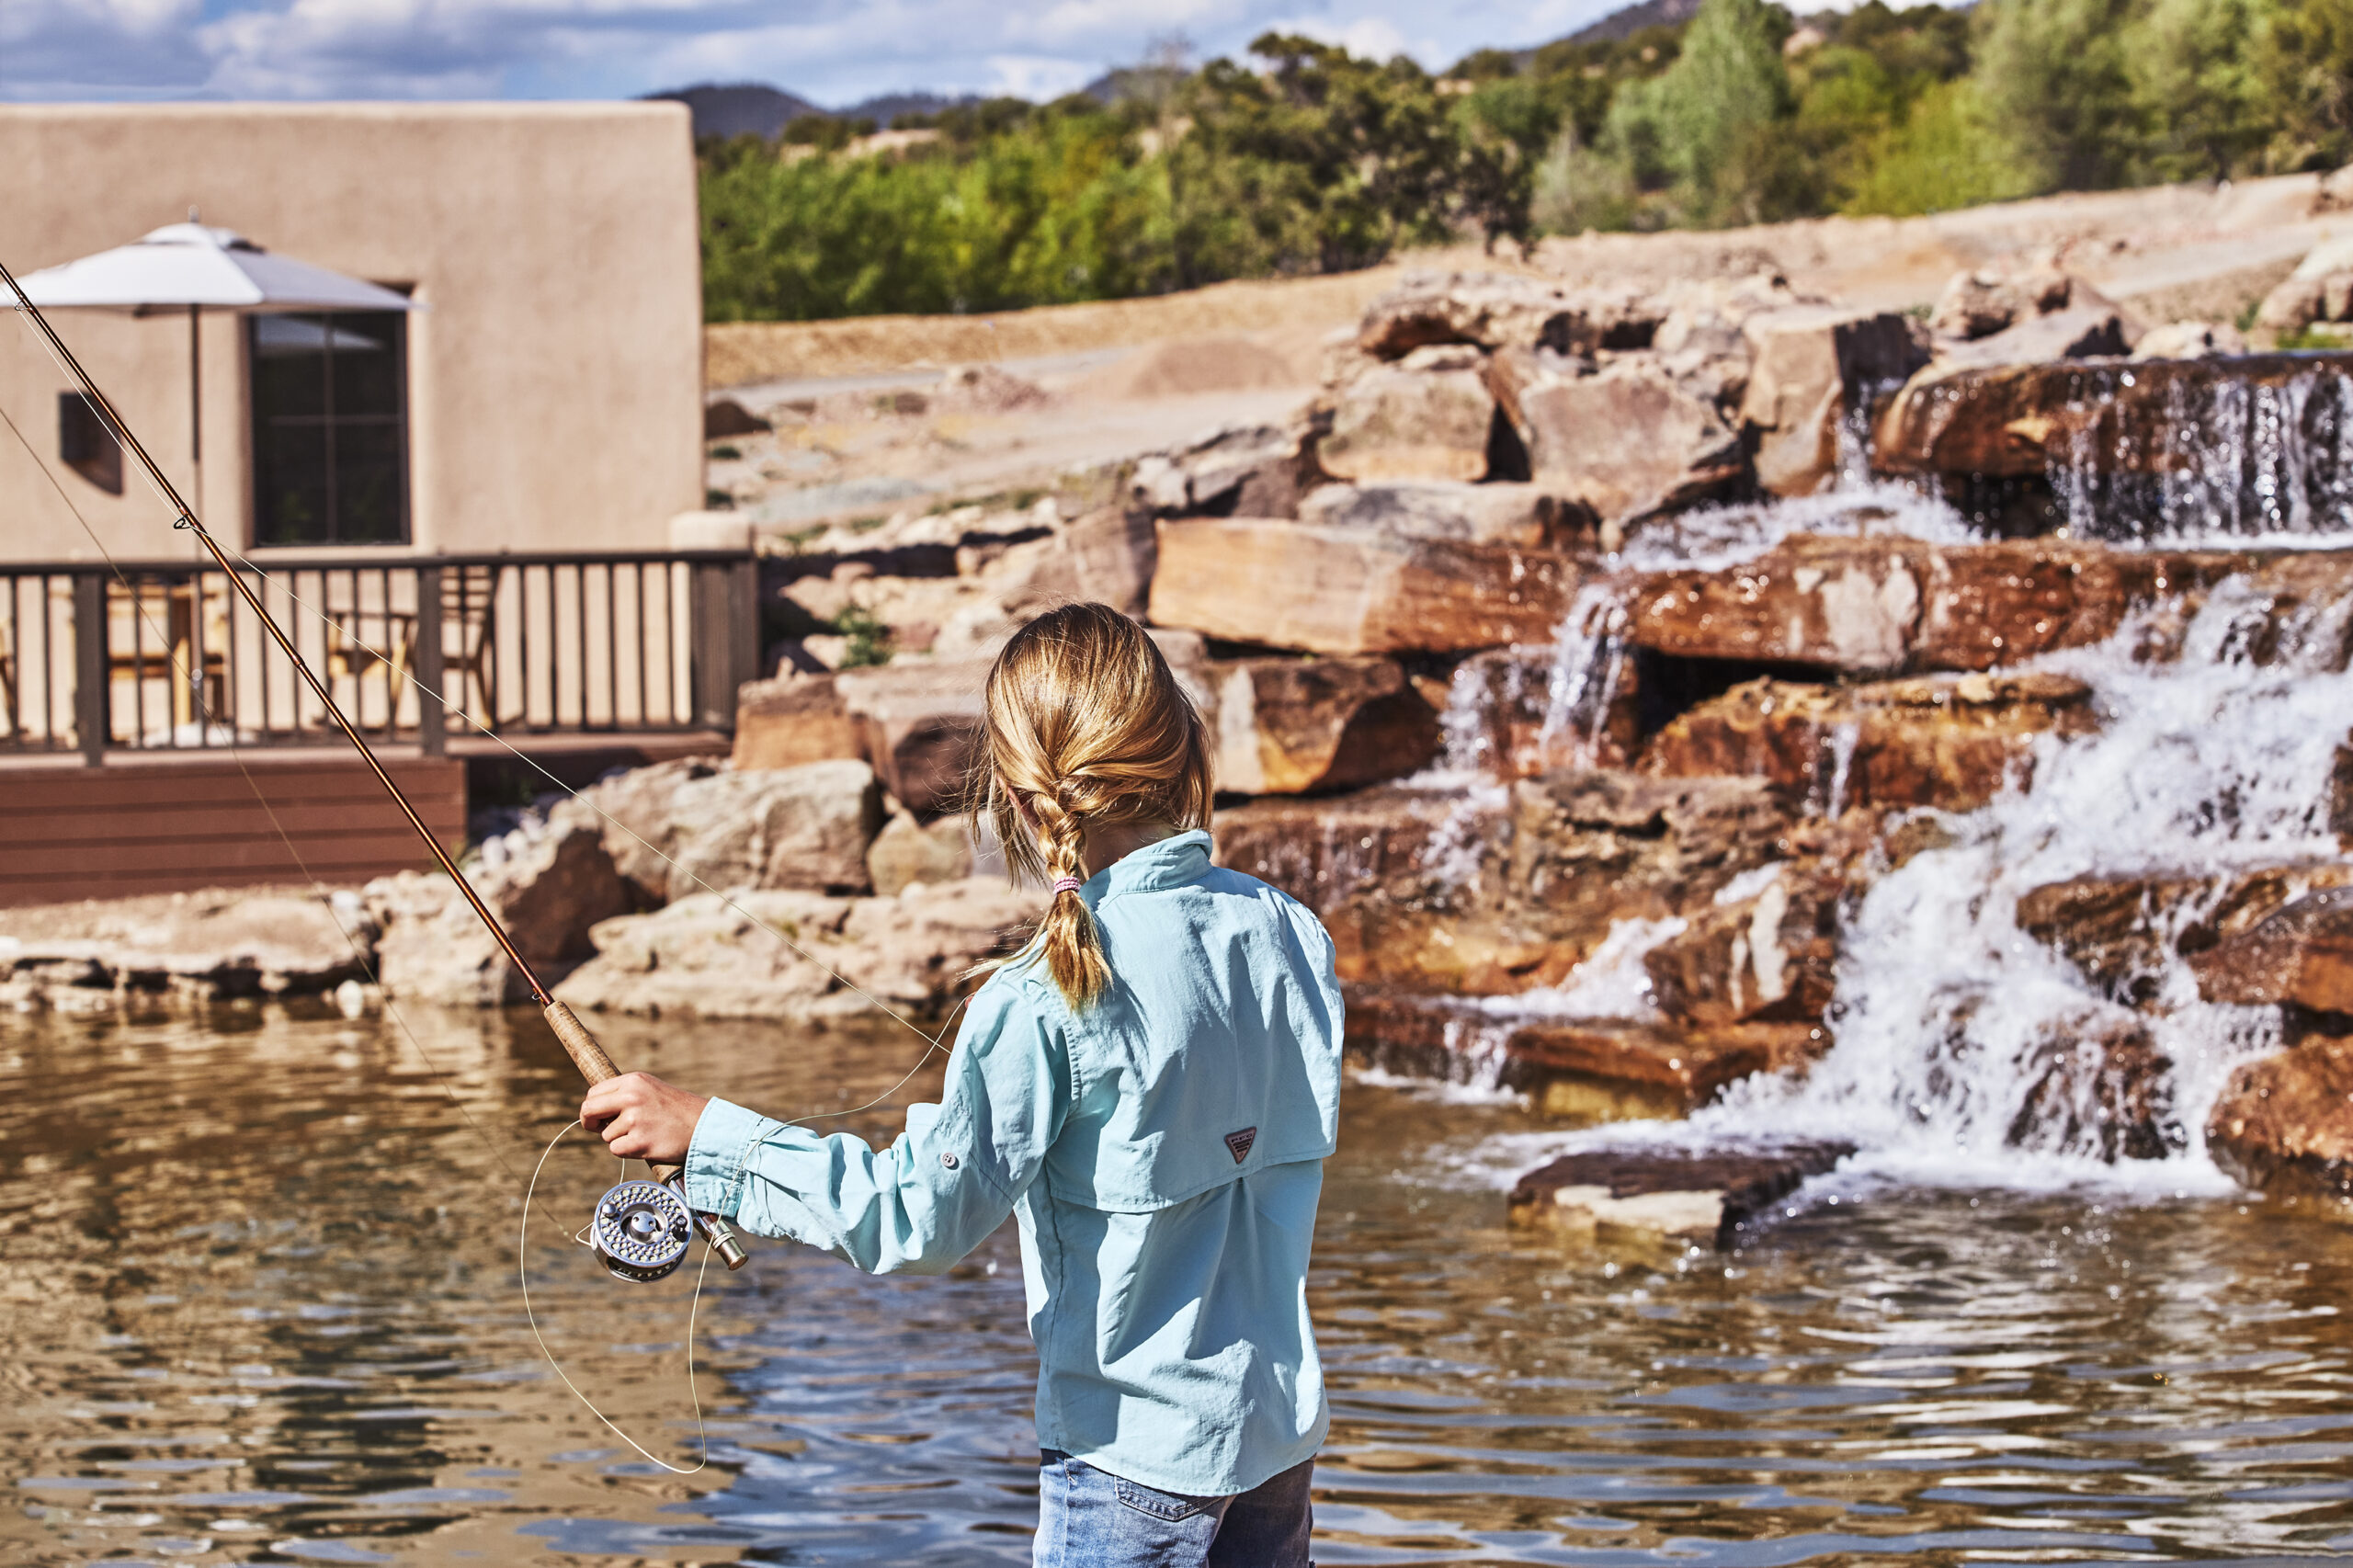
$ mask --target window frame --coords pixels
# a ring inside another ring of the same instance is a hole
[[[326,549],[380,550],[410,548],[414,541],[408,312],[255,312],[246,314],[244,340],[248,403],[246,425],[250,481],[248,530],[250,548],[285,550]],[[272,426],[309,426],[323,431],[328,514],[323,537],[266,539],[266,460]],[[394,431],[397,525],[392,538],[358,540],[342,538],[342,500],[337,476],[337,434],[344,429],[388,426]],[[270,319],[304,321],[321,326],[324,339],[318,358],[322,375],[321,413],[314,415],[273,415],[264,408],[260,369],[262,324]],[[336,324],[356,319],[390,322],[392,359],[392,411],[389,414],[336,414],[334,404],[336,380],[335,338]]]

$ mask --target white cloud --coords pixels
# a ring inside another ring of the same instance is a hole
[[[1558,35],[1610,8],[1614,0],[1466,0],[1438,7],[1415,0],[1056,0],[1008,5],[999,0],[0,0],[0,98],[205,97],[620,97],[710,80],[766,80],[829,104],[891,90],[1011,92],[1044,97],[1082,85],[1106,68],[1140,60],[1153,40],[1181,30],[1200,55],[1237,54],[1267,28],[1302,31],[1382,59],[1403,51],[1437,69],[1477,46],[1526,44]]]

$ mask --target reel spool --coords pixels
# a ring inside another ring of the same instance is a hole
[[[589,1244],[615,1278],[635,1282],[652,1282],[666,1277],[683,1262],[690,1248],[694,1228],[692,1216],[683,1197],[671,1187],[650,1180],[633,1179],[614,1186],[599,1201],[589,1227]]]

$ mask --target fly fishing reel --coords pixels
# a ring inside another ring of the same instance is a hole
[[[668,1277],[688,1255],[694,1232],[694,1219],[684,1199],[673,1187],[651,1180],[632,1179],[615,1186],[600,1199],[588,1229],[588,1244],[614,1278],[629,1281],[650,1282]]]

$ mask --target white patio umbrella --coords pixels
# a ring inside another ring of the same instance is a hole
[[[135,242],[27,275],[19,279],[24,298],[40,308],[113,309],[142,316],[186,308],[190,328],[191,447],[196,471],[190,504],[201,506],[200,316],[208,309],[246,313],[414,311],[424,307],[399,292],[299,260],[272,254],[230,230],[201,225],[191,209],[189,222],[156,229]],[[17,300],[0,286],[0,307],[13,308]]]

